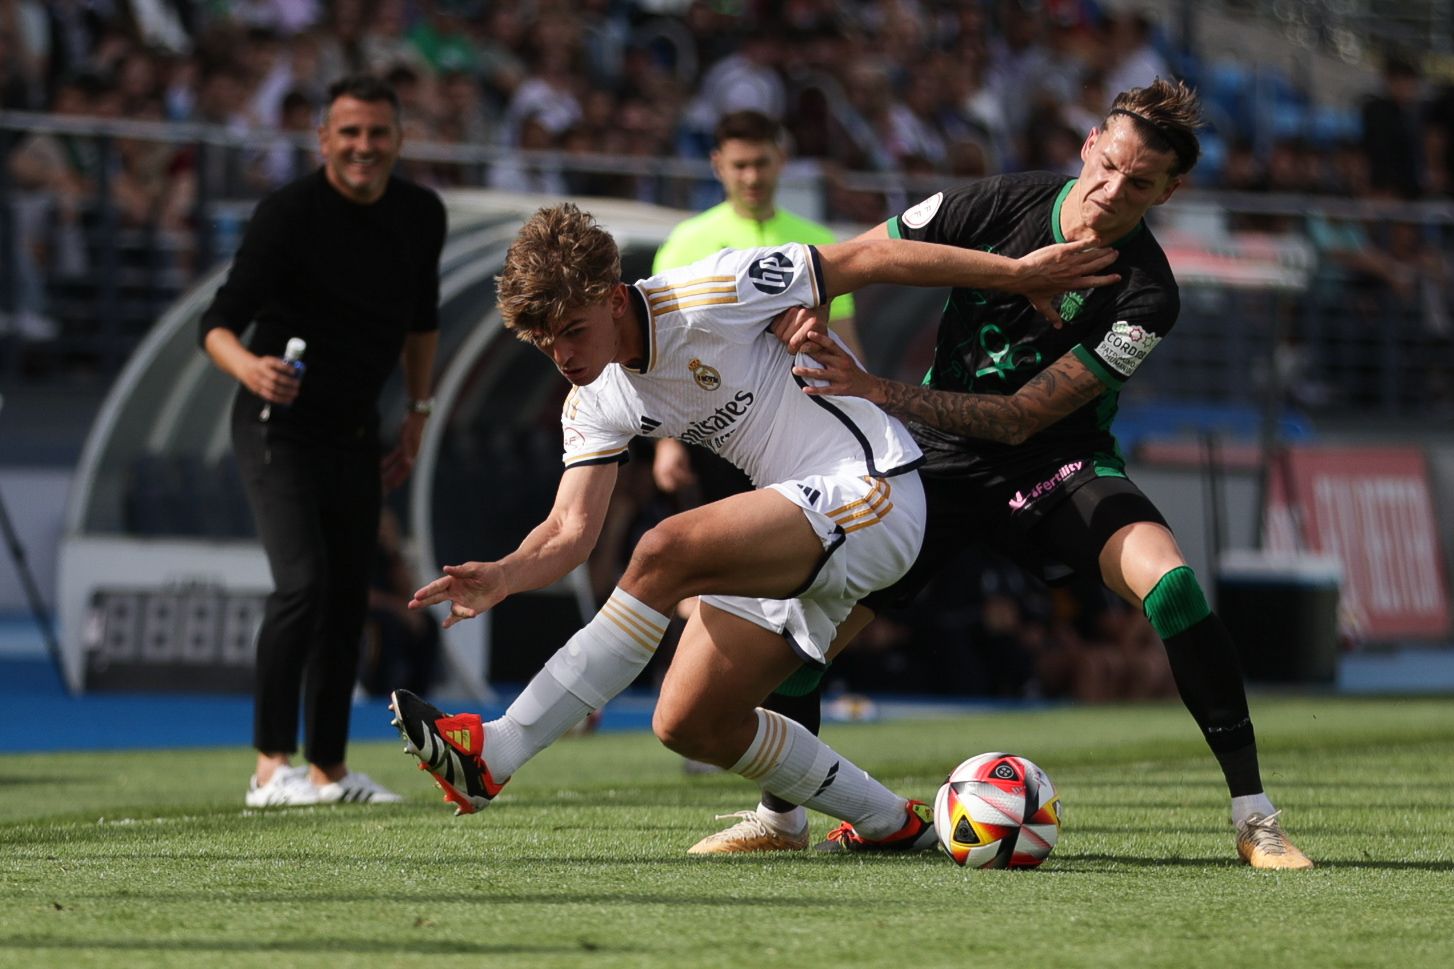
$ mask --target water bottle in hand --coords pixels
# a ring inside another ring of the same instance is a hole
[[[306,343],[303,339],[294,337],[289,339],[286,345],[283,359],[292,369],[296,378],[301,380],[305,370],[305,365],[302,360],[306,347]],[[273,405],[269,400],[264,406],[259,416],[261,422],[269,421]]]

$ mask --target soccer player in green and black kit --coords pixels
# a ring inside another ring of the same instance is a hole
[[[1210,609],[1163,516],[1127,477],[1111,429],[1119,390],[1176,323],[1179,290],[1164,254],[1142,219],[1148,209],[1168,200],[1197,160],[1200,110],[1195,93],[1183,84],[1160,81],[1119,94],[1101,127],[1091,131],[1082,148],[1083,169],[1074,181],[1048,173],[1005,175],[937,194],[867,233],[952,244],[1015,257],[1051,242],[1079,241],[1116,247],[1119,282],[1100,289],[1065,294],[1057,305],[1063,323],[1051,323],[1021,297],[955,288],[943,312],[932,368],[920,387],[868,375],[805,320],[785,322],[779,332],[812,355],[822,368],[795,368],[808,394],[863,396],[906,421],[927,456],[922,472],[928,499],[928,532],[918,562],[899,584],[863,600],[856,629],[876,606],[906,602],[970,536],[991,545],[1050,581],[1074,571],[1098,574],[1109,589],[1143,609],[1165,644],[1180,694],[1222,767],[1231,796],[1238,855],[1258,868],[1308,868],[1313,863],[1287,839],[1261,783],[1253,729],[1235,651],[1225,626]],[[829,836],[833,846],[850,849],[873,847],[846,826]],[[853,618],[838,633],[853,635]]]

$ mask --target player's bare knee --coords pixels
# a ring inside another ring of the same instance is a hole
[[[675,721],[659,704],[653,714],[652,724],[653,733],[660,742],[669,749],[676,751],[677,738],[674,731]]]
[[[654,734],[663,745],[674,752],[686,757],[698,758],[698,747],[704,737],[699,725],[694,723],[689,710],[659,703],[653,715],[652,725]]]
[[[724,766],[733,762],[738,752],[730,751],[723,743],[724,734],[720,717],[688,706],[671,707],[659,705],[653,717],[653,731],[664,746],[683,757]]]
[[[674,603],[697,592],[689,587],[692,573],[688,541],[668,522],[664,522],[647,531],[637,543],[621,581],[622,587],[631,591],[634,596],[649,604],[660,601]]]

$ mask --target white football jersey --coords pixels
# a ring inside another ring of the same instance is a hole
[[[642,371],[611,363],[593,383],[573,389],[562,409],[565,467],[624,460],[632,436],[669,437],[706,447],[743,470],[757,487],[814,474],[852,473],[886,477],[917,467],[922,454],[901,423],[864,399],[852,397],[809,397],[792,371],[794,357],[768,329],[774,315],[793,306],[816,307],[825,298],[817,249],[797,243],[749,250],[724,250],[701,261],[636,282],[631,295],[644,322],[647,359]]]

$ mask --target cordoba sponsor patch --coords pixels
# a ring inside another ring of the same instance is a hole
[[[1161,337],[1142,326],[1124,321],[1117,321],[1095,349],[1095,355],[1124,378],[1129,378],[1147,357],[1160,341]]]

